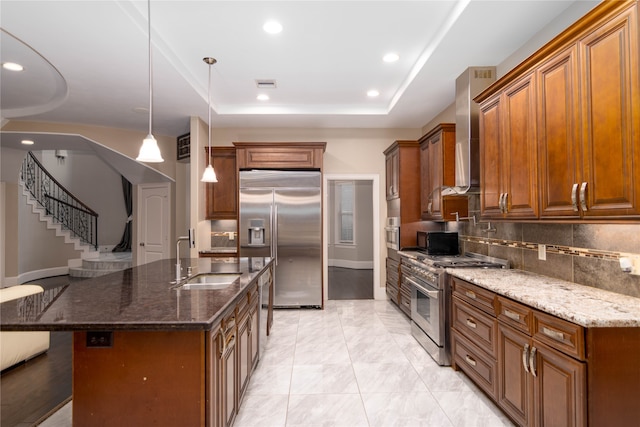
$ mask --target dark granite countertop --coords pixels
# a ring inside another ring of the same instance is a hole
[[[33,295],[0,304],[0,330],[48,330],[52,331],[101,330],[209,330],[242,293],[272,262],[272,258],[242,258],[231,257],[223,259],[199,258],[182,259],[183,274],[188,266],[192,266],[192,275],[210,272],[238,272],[243,273],[233,285],[221,290],[177,290],[175,283],[175,259],[160,260],[103,276],[76,282],[57,288],[46,290],[44,294]]]

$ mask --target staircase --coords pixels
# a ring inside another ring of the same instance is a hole
[[[87,259],[82,259],[81,267],[69,267],[69,275],[72,277],[79,277],[88,278],[101,276],[132,267],[132,256],[131,252],[117,252],[115,253],[107,252],[105,253],[100,253],[97,258]]]

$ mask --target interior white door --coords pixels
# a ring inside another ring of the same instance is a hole
[[[138,194],[138,252],[137,256],[138,264],[144,264],[162,259],[169,259],[169,237],[170,231],[169,227],[170,223],[169,218],[170,213],[169,206],[169,184],[140,184]]]

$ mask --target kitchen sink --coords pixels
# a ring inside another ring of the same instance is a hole
[[[227,288],[234,283],[242,275],[235,273],[202,273],[189,278],[177,289],[184,290],[218,290]]]

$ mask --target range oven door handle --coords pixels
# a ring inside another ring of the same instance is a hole
[[[439,297],[439,291],[432,291],[428,290],[423,286],[418,283],[414,280],[409,277],[405,276],[405,279],[408,281],[413,285],[421,292],[434,299],[438,299]]]

